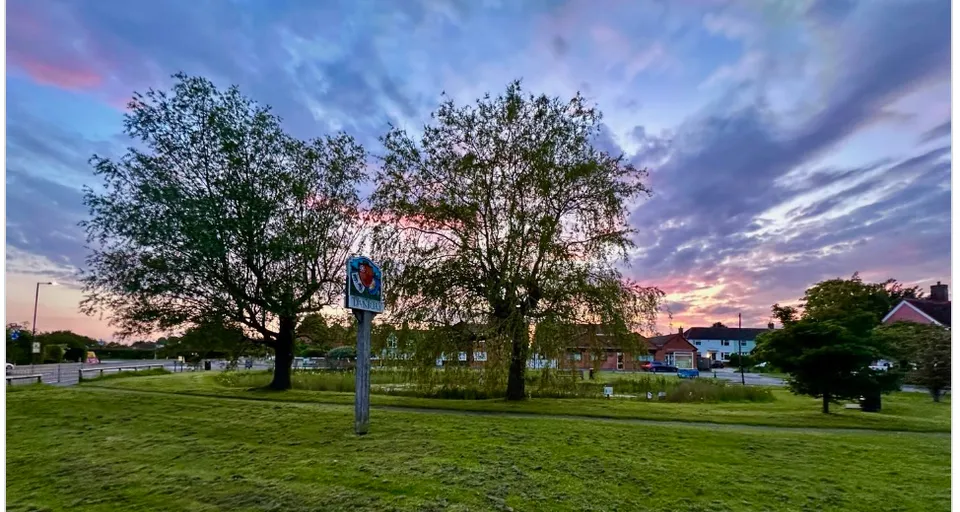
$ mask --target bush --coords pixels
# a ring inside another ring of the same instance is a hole
[[[356,359],[356,351],[355,347],[351,346],[341,346],[331,350],[327,353],[327,357],[331,359],[341,360],[346,359]]]
[[[121,349],[108,349],[100,348],[94,350],[99,360],[109,360],[113,359],[122,360],[139,360],[154,359],[156,353],[151,350]]]
[[[730,367],[739,368],[741,365],[746,368],[754,366],[757,362],[749,354],[745,354],[741,357],[738,353],[731,353],[728,357]]]
[[[546,370],[528,378],[528,395],[532,398],[601,398],[604,387],[611,386],[617,395],[633,395],[635,400],[645,400],[648,392],[655,396],[660,392],[666,392],[665,401],[672,402],[770,401],[775,398],[767,388],[746,387],[712,379],[681,380],[671,376],[643,376],[636,378],[621,378],[608,382],[584,381],[572,374]],[[375,369],[371,370],[371,393],[396,396],[464,400],[479,400],[505,397],[504,380],[500,374],[467,368],[452,367],[444,369],[401,370]],[[292,378],[292,388],[299,390],[353,393],[355,389],[355,374],[351,371],[321,370],[294,371]],[[257,388],[267,386],[273,377],[271,371],[249,372],[220,372],[215,378],[219,385],[234,388]]]

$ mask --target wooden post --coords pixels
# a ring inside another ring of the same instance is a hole
[[[356,357],[355,380],[355,430],[357,435],[363,435],[367,433],[369,428],[370,364],[370,353],[373,312],[361,310],[353,310],[358,322]]]

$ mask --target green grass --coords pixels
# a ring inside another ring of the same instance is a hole
[[[486,412],[524,413],[548,415],[570,415],[592,417],[753,425],[758,426],[826,428],[849,428],[925,432],[950,432],[950,397],[938,404],[933,403],[925,393],[896,393],[883,397],[883,410],[879,413],[865,413],[834,406],[830,415],[820,413],[820,401],[808,397],[796,396],[783,389],[773,389],[774,402],[670,403],[612,399],[532,399],[518,403],[500,399],[482,400],[450,400],[380,395],[371,395],[371,403],[376,406],[384,406]],[[248,399],[348,405],[353,403],[353,394],[294,390],[280,393],[225,387],[217,384],[213,373],[184,373],[167,376],[115,380],[94,385],[169,393],[231,397]]]
[[[402,412],[373,409],[369,436],[353,436],[351,406],[254,401],[121,391],[84,385],[72,388],[39,388],[7,394],[7,511],[145,511],[480,510],[795,511],[942,511],[950,508],[950,437],[942,434],[924,434],[703,428],[699,426],[630,425],[582,419],[568,420]],[[208,385],[205,378],[181,379],[179,375],[107,381],[96,386],[138,385]],[[665,404],[672,407],[696,407],[688,404]]]
[[[172,373],[163,368],[154,368],[140,371],[118,371],[114,373],[108,373],[92,378],[84,378],[82,382],[99,382],[111,380],[132,378],[137,377],[145,377],[171,374]]]

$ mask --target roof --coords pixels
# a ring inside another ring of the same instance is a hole
[[[905,299],[909,304],[946,327],[951,325],[951,301],[945,301],[947,302],[929,300],[913,299]]]
[[[653,337],[646,340],[650,348],[654,350],[659,350],[672,341],[679,339],[684,343],[691,346],[695,351],[696,349],[683,334],[675,333],[673,334],[665,335]]]
[[[771,330],[767,328],[741,328],[719,327],[692,327],[685,332],[686,339],[701,340],[740,340],[751,341],[755,340],[758,335]]]
[[[951,301],[937,301],[921,299],[905,299],[899,304],[883,319],[884,321],[892,315],[897,310],[904,305],[908,305],[930,319],[944,326],[951,326]]]

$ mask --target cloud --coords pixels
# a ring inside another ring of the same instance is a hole
[[[952,134],[951,121],[949,120],[923,133],[918,141],[922,143],[930,142],[944,137],[948,137]]]

